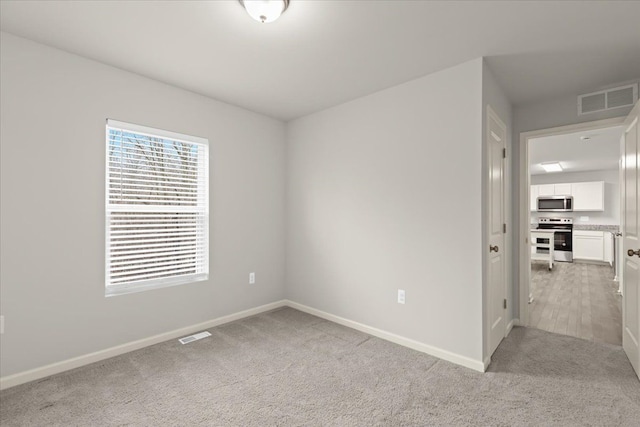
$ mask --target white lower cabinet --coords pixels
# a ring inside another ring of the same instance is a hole
[[[614,239],[613,234],[609,232],[603,232],[604,242],[604,261],[608,263],[613,266]]]
[[[611,262],[613,257],[613,247],[611,243],[611,233],[602,231],[580,230],[573,230],[573,258],[579,260],[591,260],[596,261]]]

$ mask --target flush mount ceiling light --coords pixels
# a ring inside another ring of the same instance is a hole
[[[552,162],[550,163],[542,163],[541,165],[546,172],[560,172],[563,170],[559,162]]]
[[[274,21],[279,18],[282,13],[286,10],[289,4],[289,0],[238,0],[244,7],[248,14],[257,21],[264,23],[269,23]]]

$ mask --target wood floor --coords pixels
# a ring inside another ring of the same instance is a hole
[[[533,261],[531,290],[534,301],[529,305],[530,326],[547,331],[573,336],[597,342],[622,345],[621,308],[621,297],[617,295],[618,283],[613,281],[613,269],[607,265],[601,265],[582,263],[555,263],[552,271],[548,271],[548,264]]]

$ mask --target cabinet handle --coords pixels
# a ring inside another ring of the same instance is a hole
[[[633,249],[629,249],[627,253],[629,255],[627,256],[633,257],[631,256],[638,255],[636,256],[640,257],[640,249],[639,249],[635,251]]]

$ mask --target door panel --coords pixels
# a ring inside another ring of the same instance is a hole
[[[502,324],[504,321],[503,308],[503,304],[496,298],[491,308],[492,310],[490,317],[493,323],[491,325],[491,330],[496,332],[497,337],[500,337],[501,333],[501,329],[505,329]],[[504,269],[503,255],[497,255],[491,258],[490,263],[491,267],[490,270],[491,277],[497,278],[501,276]],[[497,341],[496,348],[500,341]],[[503,331],[501,335],[505,335]]]
[[[628,286],[625,295],[625,312],[626,316],[625,321],[625,327],[628,338],[633,341],[630,344],[635,347],[638,347],[639,341],[639,334],[640,324],[638,316],[638,312],[633,306],[633,302],[638,299],[638,286]],[[627,274],[626,279],[631,283],[637,283],[640,279],[637,263],[626,261],[626,272]]]
[[[625,131],[622,142],[623,153],[622,158],[623,203],[622,216],[623,250],[621,255],[623,264],[623,347],[636,373],[640,378],[640,317],[639,313],[640,301],[640,242],[639,229],[640,221],[639,190],[640,168],[638,120],[640,112],[640,102],[638,102],[625,122]]]
[[[486,137],[489,179],[488,186],[488,233],[489,247],[487,248],[488,256],[487,281],[488,279],[487,299],[488,355],[492,354],[504,337],[506,332],[506,311],[504,303],[506,297],[505,248],[505,239],[504,228],[505,220],[504,209],[505,167],[504,150],[506,146],[506,127],[492,109],[487,107],[487,133]]]

